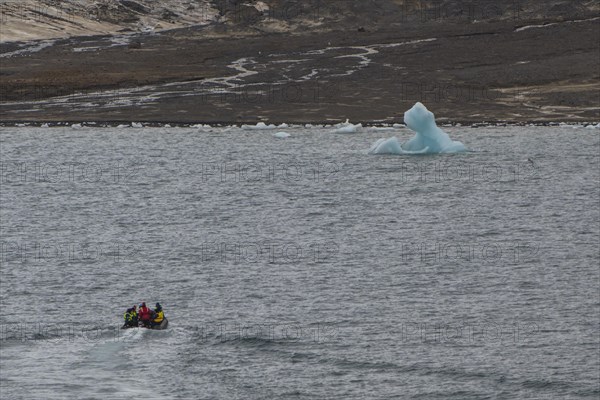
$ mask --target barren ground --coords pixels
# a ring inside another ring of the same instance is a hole
[[[495,121],[571,121],[588,122],[600,120],[599,48],[600,20],[595,13],[586,11],[572,17],[521,15],[517,18],[492,18],[481,21],[458,18],[438,18],[426,21],[392,13],[380,19],[331,21],[324,17],[299,16],[292,21],[271,17],[256,21],[220,22],[156,32],[123,32],[115,34],[23,42],[5,42],[0,45],[0,110],[3,122],[30,121],[136,121],[238,123],[262,121],[277,122],[330,122],[348,118],[354,121],[377,122],[400,122],[404,111],[417,101],[422,101],[442,120],[466,122]]]

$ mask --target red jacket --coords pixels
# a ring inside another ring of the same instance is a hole
[[[146,321],[151,319],[151,313],[149,308],[147,307],[140,307],[138,311],[138,318],[143,321]]]

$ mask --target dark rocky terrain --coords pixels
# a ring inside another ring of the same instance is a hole
[[[209,18],[199,25],[179,10],[168,12],[168,2],[161,3],[161,9],[151,9],[143,2],[121,1],[111,14],[94,14],[94,24],[104,23],[102,16],[119,29],[110,34],[68,37],[25,42],[3,41],[0,47],[0,110],[3,122],[30,121],[114,121],[211,122],[237,123],[262,121],[279,122],[329,122],[349,118],[354,121],[399,122],[404,111],[417,101],[422,101],[443,120],[466,122],[495,121],[569,121],[590,122],[599,120],[600,92],[600,21],[597,1],[403,1],[381,0],[347,1],[298,1],[276,0],[256,2],[216,0],[209,5],[189,1],[188,9]],[[131,25],[150,17],[181,25],[177,29],[138,31]],[[4,15],[6,21],[16,17]]]

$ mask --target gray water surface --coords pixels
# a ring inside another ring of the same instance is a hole
[[[290,128],[291,137],[277,140],[269,130],[168,128],[121,129],[111,128],[2,128],[0,157],[2,162],[1,211],[2,260],[0,302],[1,395],[2,399],[137,398],[210,399],[365,399],[500,399],[599,398],[599,136],[597,130],[565,127],[515,127],[447,128],[448,134],[474,151],[464,154],[417,156],[373,156],[365,153],[376,139],[396,135],[404,141],[412,135],[407,129],[387,130],[368,129],[355,135],[335,135],[330,128]],[[124,309],[142,301],[162,303],[171,326],[165,331],[119,330]]]

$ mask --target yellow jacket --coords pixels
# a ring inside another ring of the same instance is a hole
[[[157,314],[155,319],[152,321],[156,323],[161,323],[163,321],[164,317],[164,313],[162,310],[155,313]]]
[[[126,322],[130,322],[131,321],[135,318],[137,319],[137,314],[135,310],[134,310],[130,312],[125,312],[124,315],[124,319]]]

